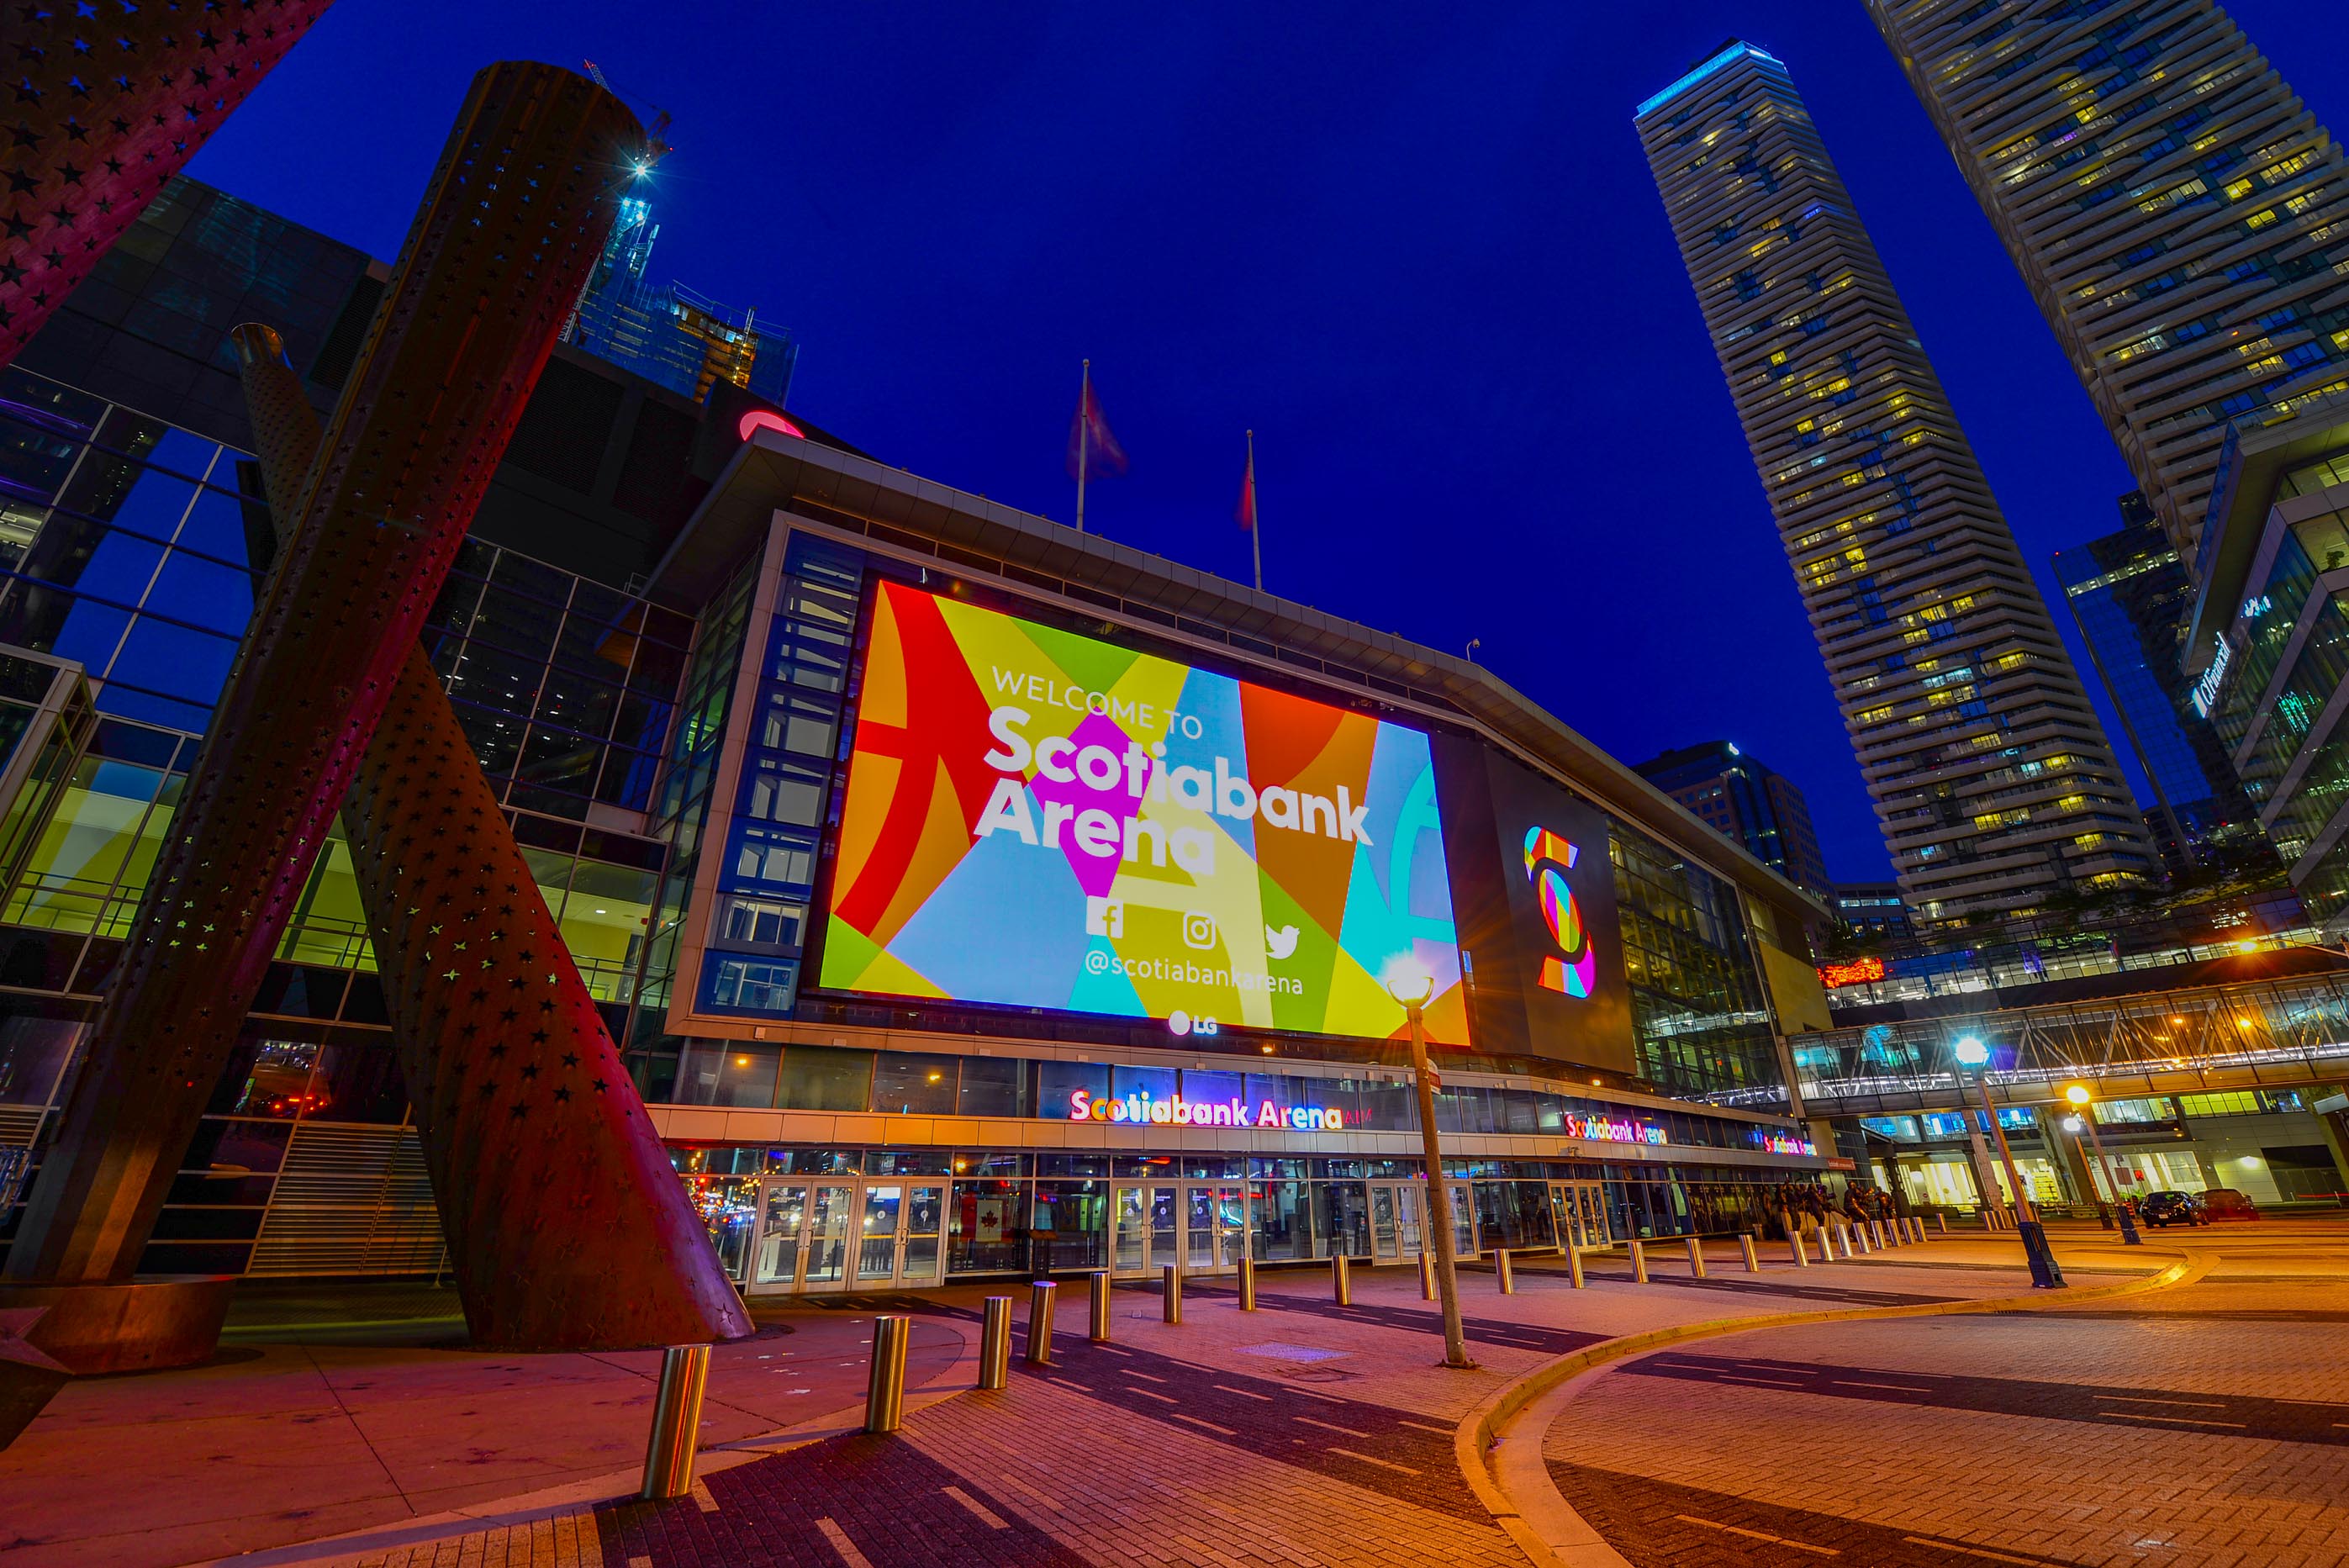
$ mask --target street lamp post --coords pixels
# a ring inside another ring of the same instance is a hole
[[[1455,1249],[1446,1183],[1443,1168],[1433,1101],[1434,1077],[1426,1051],[1423,1030],[1423,1007],[1433,992],[1433,977],[1421,977],[1423,983],[1414,991],[1406,990],[1407,982],[1400,982],[1392,989],[1396,1001],[1404,1008],[1409,1030],[1418,1112],[1423,1138],[1425,1185],[1429,1210],[1426,1223],[1434,1242],[1437,1287],[1444,1329],[1446,1366],[1465,1369],[1476,1366],[1467,1355],[1457,1292]]]
[[[1985,1120],[1989,1123],[2015,1199],[2018,1231],[2022,1238],[2035,1288],[2062,1288],[2065,1283],[2046,1241],[2044,1231],[2029,1199],[2003,1130],[1992,1108],[1987,1090],[1988,1047],[1977,1037],[1969,1034],[1955,1043],[1954,1051],[1962,1082],[1969,1075],[1961,1069],[1973,1068],[1973,1080]]]
[[[2077,1109],[2089,1135],[2101,1177],[2113,1192],[2115,1209],[2124,1244],[2142,1245],[2142,1238],[2136,1227],[2130,1208],[2122,1199],[2103,1145],[2091,1103],[2093,1096],[2084,1085],[2072,1085],[2064,1090],[2066,1101]]]

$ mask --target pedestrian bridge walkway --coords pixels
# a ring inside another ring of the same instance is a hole
[[[1990,1049],[1986,1077],[1990,1096],[2002,1103],[2043,1104],[2059,1101],[2067,1084],[2085,1083],[2100,1100],[2231,1089],[2300,1088],[2349,1082],[2349,981],[2336,975],[2313,975],[1992,1010],[1806,1033],[1790,1038],[1804,1110],[1810,1115],[1857,1116],[1960,1108],[1965,1089],[1954,1050],[1961,1040],[1978,1039]]]

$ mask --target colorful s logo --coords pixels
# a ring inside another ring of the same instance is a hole
[[[1546,956],[1538,981],[1544,987],[1578,999],[1590,997],[1596,981],[1596,955],[1580,912],[1563,872],[1575,867],[1578,847],[1538,826],[1527,831],[1523,858],[1553,940],[1565,956]]]

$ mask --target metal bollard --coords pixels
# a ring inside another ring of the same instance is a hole
[[[1700,1238],[1692,1234],[1686,1238],[1686,1247],[1692,1278],[1704,1279],[1708,1277],[1705,1262],[1702,1252]]]
[[[1011,1297],[991,1296],[985,1299],[980,1345],[980,1368],[978,1386],[981,1389],[1001,1389],[1007,1386],[1011,1339]]]
[[[1108,1343],[1112,1338],[1111,1274],[1104,1271],[1094,1271],[1090,1277],[1090,1313],[1089,1339],[1094,1343]]]
[[[1509,1249],[1496,1249],[1495,1254],[1496,1280],[1499,1293],[1506,1295],[1514,1294],[1514,1276],[1511,1254]]]
[[[1642,1240],[1630,1239],[1628,1244],[1633,1272],[1634,1282],[1640,1283],[1651,1282]]]
[[[1948,1234],[1948,1220],[1946,1211],[1937,1211],[1935,1218],[1937,1221],[1940,1233],[1945,1236]]]
[[[1889,1246],[1881,1220],[1872,1220],[1867,1223],[1874,1246],[1874,1250],[1883,1251]]]
[[[902,1426],[906,1360],[911,1324],[910,1316],[886,1314],[874,1319],[871,1366],[864,1429],[868,1433],[895,1432]]]
[[[1418,1254],[1420,1282],[1423,1301],[1434,1301],[1437,1297],[1433,1261],[1429,1251],[1423,1250]]]
[[[1809,1266],[1809,1261],[1802,1236],[1799,1232],[1793,1232],[1789,1236],[1792,1260],[1795,1268],[1806,1268]]]
[[[1032,1366],[1050,1366],[1050,1360],[1057,1285],[1050,1281],[1031,1282],[1031,1290],[1026,1360]]]
[[[1587,1287],[1582,1257],[1578,1250],[1569,1247],[1567,1251],[1570,1288],[1580,1290]]]
[[[1333,1298],[1336,1303],[1341,1306],[1350,1306],[1350,1258],[1339,1252],[1331,1257],[1332,1269]]]
[[[1256,1261],[1251,1257],[1243,1256],[1237,1262],[1238,1311],[1252,1312],[1257,1311],[1256,1290]]]
[[[656,1500],[685,1496],[692,1485],[699,1420],[710,1351],[708,1344],[665,1347],[639,1498]]]
[[[1760,1271],[1754,1239],[1750,1233],[1741,1233],[1739,1238],[1743,1261],[1745,1272],[1757,1274]]]
[[[1847,1259],[1853,1257],[1851,1230],[1848,1225],[1839,1224],[1830,1228],[1827,1234],[1830,1244],[1826,1250],[1830,1258],[1837,1257]]]
[[[1182,1273],[1179,1264],[1168,1263],[1162,1266],[1162,1316],[1164,1323],[1170,1324],[1180,1324],[1182,1321],[1183,1303]]]
[[[1870,1228],[1868,1222],[1863,1222],[1855,1228],[1860,1253],[1864,1255],[1871,1254],[1876,1249],[1871,1241]]]

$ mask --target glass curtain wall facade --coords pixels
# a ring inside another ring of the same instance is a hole
[[[1911,324],[1784,64],[1753,46],[1733,42],[1638,108],[1637,127],[1764,483],[1909,908],[1922,923],[2030,912],[2063,892],[2141,884],[2156,868],[2140,819],[2074,667]]]
[[[0,372],[0,492],[10,544],[0,589],[0,640],[49,658],[10,662],[47,670],[68,659],[87,671],[88,712],[58,758],[54,788],[20,794],[5,826],[0,877],[0,1142],[31,1146],[67,1093],[72,1054],[120,950],[267,565],[272,534],[247,454],[19,370]],[[643,970],[667,846],[650,832],[656,774],[668,739],[695,623],[646,601],[474,539],[467,541],[431,615],[425,640],[591,992],[622,1022]],[[440,1262],[438,1221],[409,1118],[348,856],[337,829],[305,891],[144,1261],[149,1272],[372,1272],[431,1270]]]
[[[2313,918],[2330,921],[2349,903],[2349,731],[2343,722],[2344,678],[2349,676],[2349,483],[2327,483],[2340,460],[2330,453],[2288,469],[2281,477],[2238,613],[2197,691],[2296,888]]]
[[[2166,861],[2180,871],[2207,861],[2216,836],[2238,836],[2251,826],[2252,814],[2216,732],[2192,705],[2192,686],[2180,671],[2180,636],[2192,607],[2192,586],[2176,550],[2139,494],[2122,498],[2123,529],[2055,554],[2053,566],[2091,658],[2122,719],[2125,732],[2156,795],[2154,821]]]
[[[1868,0],[1868,9],[2020,271],[2177,548],[2206,576],[2198,550],[2228,425],[2349,389],[2349,192],[2340,149],[2215,0],[1992,0],[1963,6],[1939,0]]]

